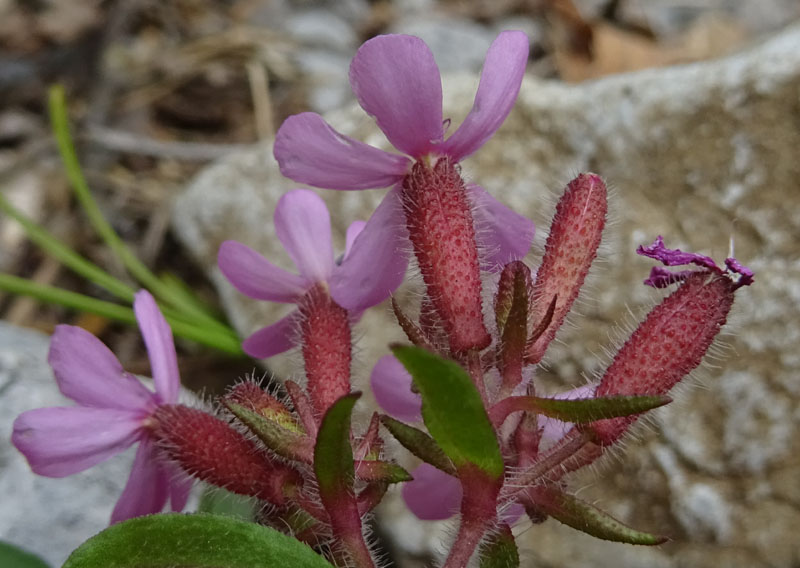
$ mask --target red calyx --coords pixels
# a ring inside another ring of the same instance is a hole
[[[197,478],[235,493],[259,498],[279,506],[286,504],[286,497],[302,482],[298,472],[285,465],[274,462],[266,453],[227,423],[203,411],[180,405],[160,405],[152,416],[154,422],[153,433],[159,447],[188,473]]]
[[[558,204],[546,244],[545,253],[534,284],[533,295],[534,300],[530,314],[533,327],[537,326],[546,316],[553,298],[557,297],[555,306],[549,326],[531,345],[527,353],[526,362],[533,364],[538,363],[564,320],[578,294],[596,254],[600,241],[607,211],[607,190],[601,178],[594,174],[581,174],[570,182]]]
[[[421,272],[434,307],[442,322],[453,353],[486,348],[492,342],[483,322],[480,271],[473,219],[462,178],[450,158],[442,157],[431,167],[420,161],[416,162],[403,182],[401,197],[404,207],[408,231]]]
[[[321,285],[316,285],[299,302],[301,316],[302,350],[308,382],[308,392],[315,412],[321,417],[336,400],[350,392],[350,378],[352,351],[351,332],[347,311],[332,300],[326,288]]]
[[[699,364],[725,321],[733,302],[736,284],[727,277],[700,270],[688,276],[681,286],[652,310],[615,357],[596,390],[596,396],[624,395],[651,395],[664,394]],[[591,428],[600,443],[607,445],[616,441],[636,418],[636,416],[603,420],[592,423]]]

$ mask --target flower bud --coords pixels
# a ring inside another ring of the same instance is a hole
[[[545,319],[553,297],[557,298],[549,327],[530,345],[526,360],[533,364],[538,363],[563,322],[578,294],[599,247],[607,210],[607,189],[601,178],[594,174],[581,174],[569,183],[557,206],[546,244],[544,257],[538,270],[533,292],[533,304],[529,315],[534,326]]]
[[[278,506],[285,505],[287,496],[292,494],[301,481],[298,472],[288,466],[274,462],[266,453],[227,423],[203,411],[180,405],[160,405],[152,416],[153,435],[160,449],[192,476],[235,493],[260,498]]]

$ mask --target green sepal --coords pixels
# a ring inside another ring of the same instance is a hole
[[[380,419],[382,423],[398,442],[418,458],[442,471],[456,477],[457,473],[452,462],[431,436],[424,432],[388,416],[382,415]]]
[[[658,545],[670,540],[666,537],[652,534],[633,529],[592,505],[552,487],[536,486],[527,491],[535,506],[547,515],[575,529],[600,539],[631,544],[646,545]]]
[[[444,359],[433,353],[419,347],[394,345],[391,350],[410,373],[422,399],[422,415],[426,426],[431,435],[458,470],[473,465],[490,479],[497,480],[503,476],[504,464],[495,433],[478,392],[467,372],[456,362]]]
[[[494,530],[481,545],[479,553],[480,557],[480,568],[519,568],[520,564],[519,554],[514,537],[509,526],[504,523]]]
[[[62,568],[169,568],[178,567],[205,568],[281,568],[286,566],[286,559],[291,558],[293,568],[331,568],[330,564],[305,544],[268,527],[229,517],[198,513],[189,515],[179,514],[160,514],[136,518],[113,525],[87,541],[72,553]]]
[[[360,460],[355,463],[355,474],[357,478],[364,481],[373,482],[398,483],[412,480],[413,478],[406,470],[399,465],[384,461],[376,460]]]
[[[257,412],[229,400],[223,398],[222,403],[232,413],[271,450],[282,457],[310,464],[313,454],[313,441],[306,436],[288,429]]]

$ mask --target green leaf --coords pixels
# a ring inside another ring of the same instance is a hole
[[[503,474],[503,462],[496,436],[488,417],[480,396],[469,375],[458,363],[444,359],[426,350],[412,346],[393,346],[393,352],[410,373],[422,399],[422,415],[427,428],[433,438],[458,469],[472,464],[493,480],[499,479]]]
[[[270,449],[282,457],[307,463],[311,463],[313,451],[313,442],[309,437],[287,429],[260,414],[241,405],[228,400],[222,399],[223,404],[251,431]]]
[[[504,523],[480,545],[480,568],[518,568],[520,564],[519,554],[514,537],[509,526]]]
[[[71,554],[62,568],[284,568],[288,557],[295,568],[331,568],[330,564],[306,545],[270,528],[228,517],[199,513],[190,515],[174,514],[154,515],[132,519],[112,526],[87,541]]]
[[[536,486],[527,490],[528,495],[542,512],[571,527],[601,539],[631,544],[648,545],[657,545],[665,542],[669,539],[663,536],[655,535],[633,529],[592,505],[552,487]]]
[[[584,424],[600,420],[635,415],[670,403],[672,399],[665,395],[646,396],[615,396],[579,399],[567,399],[545,398],[526,396],[510,397],[501,401],[494,406],[491,411],[493,417],[497,418],[497,415],[507,416],[510,412],[522,410],[539,414],[562,421],[580,424]]]
[[[7,568],[50,568],[48,564],[37,556],[22,549],[10,543],[0,541],[0,566]]]
[[[352,448],[350,440],[352,410],[361,393],[355,392],[338,398],[324,415],[317,436],[314,454],[314,468],[321,500],[328,514],[332,531],[342,548],[350,557],[351,565],[360,567],[375,566],[373,559],[364,539],[361,516],[353,488],[354,480],[354,464]]]
[[[314,469],[318,481],[320,494],[324,502],[328,497],[337,498],[351,492],[354,476],[354,463],[350,438],[350,425],[352,410],[361,393],[352,393],[338,399],[327,411],[320,426],[314,451]]]
[[[457,472],[452,462],[443,451],[429,435],[423,431],[385,415],[380,418],[382,423],[397,440],[410,452],[422,460],[448,474],[456,476]]]

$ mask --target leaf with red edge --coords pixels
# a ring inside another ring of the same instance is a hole
[[[565,422],[583,424],[611,418],[633,416],[669,403],[673,400],[665,395],[643,396],[613,396],[573,399],[563,399],[528,396],[517,396],[504,399],[497,403],[491,410],[490,415],[496,425],[513,411],[524,411],[539,414]]]
[[[546,486],[535,486],[528,489],[526,493],[536,507],[546,514],[573,528],[601,539],[631,544],[648,545],[657,545],[666,542],[669,538],[636,530],[628,526],[592,505],[552,487]]]
[[[329,497],[337,498],[352,492],[354,473],[354,463],[352,449],[350,441],[350,425],[352,410],[361,393],[351,393],[340,398],[329,408],[324,417],[318,433],[314,453],[314,468],[319,486],[320,495],[324,501]]]

